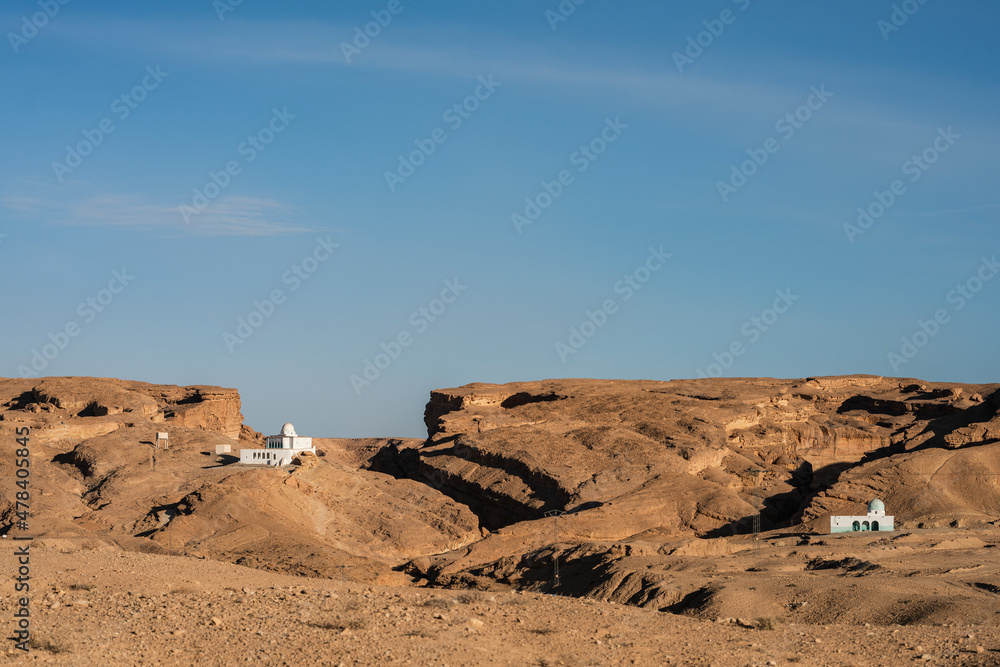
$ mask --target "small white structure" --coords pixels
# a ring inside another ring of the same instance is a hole
[[[223,454],[227,454],[231,453],[231,444],[219,444],[221,445],[216,445],[215,452],[218,455]]]
[[[156,439],[154,447],[158,449],[168,450],[168,440],[169,436],[167,432],[157,432]]]
[[[866,516],[831,516],[830,533],[874,531],[894,531],[894,516],[886,516],[884,503],[878,499],[874,499],[868,503]]]
[[[240,454],[240,464],[281,466],[290,464],[295,457],[305,452],[316,454],[311,437],[299,437],[291,423],[285,423],[279,435],[267,436],[265,449],[241,449]]]

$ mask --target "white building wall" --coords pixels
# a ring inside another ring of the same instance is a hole
[[[854,523],[858,522],[859,526],[864,526],[866,522],[869,526],[863,530],[871,530],[874,521],[878,523],[877,531],[894,531],[894,516],[888,516],[881,513],[873,513],[862,516],[831,516],[830,533],[847,532],[855,532]]]
[[[272,449],[242,449],[240,453],[240,464],[277,466],[290,464],[294,456],[292,450]]]
[[[240,464],[278,466],[290,464],[295,456],[304,452],[308,451],[315,455],[316,451],[311,437],[300,437],[295,434],[294,427],[290,424],[285,424],[280,434],[265,437],[265,449],[242,449],[240,455]]]
[[[284,436],[268,436],[266,440],[266,447],[270,449],[275,448],[280,449],[305,450],[313,450],[312,437]]]
[[[853,530],[853,521],[857,518],[852,516],[831,516],[831,521],[830,532],[844,532]]]

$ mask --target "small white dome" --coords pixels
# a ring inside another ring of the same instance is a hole
[[[874,499],[868,503],[867,510],[870,513],[884,513],[885,509],[885,505],[880,499]]]
[[[297,436],[294,427],[291,423],[285,423],[281,430],[280,435],[285,436],[289,436],[293,437]]]

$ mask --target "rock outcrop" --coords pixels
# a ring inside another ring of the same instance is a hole
[[[425,414],[429,437],[425,443],[392,445],[371,460],[371,468],[425,482],[473,509],[493,534],[471,549],[415,564],[410,571],[434,581],[451,583],[509,569],[510,559],[533,563],[538,546],[560,541],[581,544],[721,537],[749,533],[759,512],[762,530],[826,530],[831,513],[858,513],[872,497],[882,497],[897,516],[897,526],[985,525],[1000,518],[1000,498],[991,481],[1000,473],[1000,385],[962,385],[870,376],[850,376],[781,380],[766,378],[650,381],[559,380],[501,385],[475,384],[432,392]],[[561,513],[555,538],[553,521],[542,517]]]
[[[139,421],[213,431],[238,440],[244,427],[238,390],[206,386],[179,387],[105,378],[43,378],[36,380],[0,380],[0,404],[4,409],[0,415],[4,420],[30,424],[40,431],[60,430],[60,426],[70,423],[84,435],[90,425],[85,421],[77,422],[75,418],[121,417],[104,423]]]
[[[970,552],[1000,546],[991,537],[1000,517],[1000,385],[963,385],[867,376],[781,380],[767,378],[654,381],[556,380],[498,385],[475,384],[432,392],[425,413],[428,439],[315,439],[319,455],[282,469],[241,467],[234,456],[214,454],[217,444],[259,443],[261,435],[243,424],[237,391],[213,386],[175,387],[109,379],[57,378],[0,381],[0,475],[14,476],[15,429],[31,428],[32,513],[30,533],[48,539],[94,540],[127,548],[207,557],[284,573],[457,588],[551,590],[709,618],[767,602],[766,612],[819,623],[828,614],[859,620],[862,613],[841,608],[855,577],[872,577],[871,590],[882,597],[878,622],[935,622],[948,618],[947,598],[959,586],[963,618],[1000,609],[982,576],[996,569],[961,568],[928,575],[918,587],[895,555],[931,549]],[[826,541],[829,515],[860,513],[870,498],[883,498],[899,529],[945,531],[964,528],[977,538],[947,540],[906,533],[865,535],[871,557],[859,558],[850,537]],[[17,523],[11,486],[0,487],[0,533]],[[758,527],[774,558],[749,567]],[[151,442],[159,429],[170,432],[170,449],[154,450]],[[774,582],[795,571],[795,590]],[[929,567],[943,558],[937,552],[915,562]],[[911,601],[920,598],[930,611],[914,611]],[[746,574],[773,573],[764,584]],[[557,585],[553,573],[561,568],[566,579]],[[814,612],[804,605],[822,599]]]
[[[481,538],[478,520],[467,508],[423,484],[362,470],[359,466],[391,441],[315,440],[322,454],[289,469],[259,469],[236,466],[237,456],[215,455],[216,444],[229,444],[237,454],[241,444],[260,447],[261,435],[244,425],[237,390],[206,386],[179,387],[99,378],[44,378],[36,380],[0,380],[0,445],[7,454],[0,458],[0,475],[13,480],[17,428],[30,428],[32,502],[29,532],[36,536],[88,536],[158,551],[205,556],[283,572],[371,580],[392,575],[391,568],[421,555],[454,550]],[[6,533],[17,523],[12,484],[0,489],[0,532]],[[169,432],[168,450],[153,447],[156,431]]]

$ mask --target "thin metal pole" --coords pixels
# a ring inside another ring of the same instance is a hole
[[[755,507],[755,512],[752,519],[753,535],[753,549],[755,557],[759,556],[759,544],[761,528],[761,521],[760,506],[762,503],[762,479],[757,475],[761,475],[767,471],[760,469],[753,469],[749,471],[752,476],[752,495],[754,499]]]
[[[558,526],[559,518],[564,512],[560,510],[547,511],[545,516],[553,518],[553,589],[557,589],[560,585],[559,560],[557,551],[559,538],[559,530]]]

